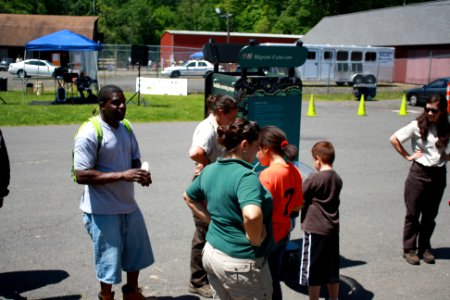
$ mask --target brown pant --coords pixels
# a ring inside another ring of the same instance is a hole
[[[406,212],[403,235],[403,247],[405,252],[419,250],[419,252],[427,249],[431,249],[431,245],[430,240],[435,227],[435,219],[438,213],[439,207],[446,185],[446,167],[425,167],[415,162],[411,166],[410,171],[405,183],[404,200],[405,200]]]
[[[206,242],[206,236],[208,225],[201,222],[194,217],[195,227],[196,227],[192,241],[191,252],[191,258],[190,265],[191,273],[190,282],[193,286],[197,287],[201,287],[207,284],[209,284],[206,272],[204,269],[202,261],[202,252]]]

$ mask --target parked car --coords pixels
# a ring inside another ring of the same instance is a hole
[[[212,72],[214,69],[214,65],[209,62],[205,60],[187,60],[183,65],[167,67],[160,73],[167,76],[169,76],[172,78],[177,78],[181,76],[205,76],[208,72]]]
[[[21,78],[29,76],[37,76],[50,77],[54,76],[54,72],[57,67],[51,63],[45,60],[33,59],[28,59],[23,61],[15,63],[11,63],[9,66],[8,72],[13,75],[16,75]]]
[[[435,94],[441,94],[445,99],[448,82],[450,81],[450,77],[443,77],[445,78],[440,78],[433,81],[419,88],[410,89],[406,91],[406,96],[408,101],[410,105],[419,106],[425,106],[426,102],[429,97]]]
[[[7,71],[9,67],[9,66],[13,61],[13,59],[11,58],[3,58],[0,62],[0,70],[3,71]]]

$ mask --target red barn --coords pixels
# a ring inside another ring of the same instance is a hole
[[[227,32],[188,31],[172,30],[166,30],[162,35],[160,44],[161,48],[161,62],[164,68],[173,62],[184,61],[188,59],[191,54],[202,50],[204,44],[208,43],[210,38],[214,38],[216,43],[227,43]],[[230,43],[239,44],[248,44],[250,39],[254,39],[260,43],[294,43],[303,37],[303,35],[270,34],[230,32],[229,37]]]

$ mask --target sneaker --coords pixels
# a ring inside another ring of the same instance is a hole
[[[100,291],[98,295],[99,300],[114,300],[114,292],[112,292],[112,293],[108,295],[103,295]]]
[[[127,285],[123,285],[122,288],[123,300],[145,300],[147,299],[142,293],[141,289],[132,287]]]
[[[417,254],[413,251],[403,252],[403,256],[408,263],[412,265],[418,265],[420,264],[420,260]]]
[[[432,250],[426,249],[420,256],[423,260],[425,263],[430,264],[435,264],[435,257],[431,251]]]
[[[202,297],[209,298],[213,298],[213,291],[210,285],[208,284],[204,285],[200,287],[196,287],[190,283],[188,291],[191,293],[193,293],[201,295]]]

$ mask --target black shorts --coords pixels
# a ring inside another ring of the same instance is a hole
[[[300,285],[314,286],[332,283],[339,283],[339,278],[340,257],[339,252],[339,235],[335,234],[328,236],[305,232],[303,242],[303,252],[300,270]]]

